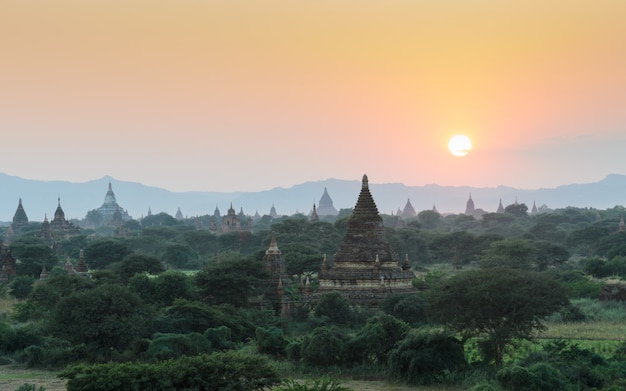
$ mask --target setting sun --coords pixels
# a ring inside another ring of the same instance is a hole
[[[448,144],[448,148],[452,154],[459,157],[464,156],[468,154],[472,147],[471,140],[467,136],[463,135],[454,135],[450,140]]]

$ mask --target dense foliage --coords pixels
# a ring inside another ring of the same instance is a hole
[[[619,305],[622,277],[626,272],[626,233],[616,231],[623,207],[602,210],[573,208],[530,214],[525,204],[507,205],[505,213],[486,213],[480,218],[462,215],[443,216],[430,209],[404,221],[397,216],[383,215],[386,236],[397,254],[407,255],[417,276],[414,285],[426,289],[416,294],[391,296],[376,308],[355,307],[339,293],[328,293],[315,303],[301,302],[301,284],[309,277],[313,291],[324,255],[336,252],[344,235],[349,209],[336,219],[312,222],[302,215],[272,219],[265,215],[255,225],[255,231],[218,235],[194,223],[210,224],[208,215],[193,221],[180,221],[161,213],[125,224],[128,236],[117,236],[112,228],[60,240],[52,248],[30,231],[12,241],[9,249],[19,260],[16,277],[8,284],[0,284],[3,299],[18,302],[0,318],[0,362],[61,370],[71,389],[263,389],[284,381],[270,363],[279,362],[286,372],[300,379],[331,372],[425,384],[446,383],[469,389],[514,390],[546,390],[625,389],[626,347],[615,348],[615,355],[601,354],[571,343],[548,339],[523,355],[515,355],[513,348],[534,337],[547,321],[578,325],[610,319],[609,326],[624,322]],[[273,232],[284,255],[289,281],[284,293],[297,302],[285,317],[272,308],[257,305],[267,289],[268,276],[261,261]],[[335,378],[283,382],[277,390],[346,390]],[[63,266],[69,258],[75,267],[81,248],[90,269],[89,276],[67,273]],[[39,281],[44,265],[50,276]]]

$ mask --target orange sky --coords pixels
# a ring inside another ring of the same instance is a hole
[[[36,179],[85,181],[106,175],[174,190],[255,191],[333,177],[358,180],[366,172],[373,183],[402,182],[411,185],[427,184],[486,186],[505,185],[524,188],[552,187],[567,183],[596,181],[611,173],[626,174],[626,82],[626,1],[463,1],[252,1],[148,0],[69,1],[0,0],[0,86],[1,172]],[[457,132],[471,136],[475,148],[466,158],[453,157],[447,150],[447,140]]]

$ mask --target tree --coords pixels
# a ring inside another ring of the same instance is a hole
[[[380,307],[385,313],[393,316],[407,323],[412,326],[415,326],[426,321],[426,306],[424,300],[421,295],[413,294],[406,294],[402,295],[391,295],[381,302]]]
[[[547,241],[536,241],[535,244],[537,250],[536,254],[537,262],[537,270],[541,271],[552,265],[560,265],[566,262],[570,256],[569,251],[562,245]]]
[[[416,330],[399,342],[398,347],[389,353],[389,363],[392,373],[412,384],[430,384],[440,381],[442,375],[446,373],[460,370],[467,364],[464,354],[463,345],[458,339],[442,332],[433,332]]]
[[[529,214],[527,213],[528,209],[527,205],[523,203],[515,203],[505,207],[505,213],[508,213],[513,215],[516,217],[525,217]]]
[[[109,359],[113,349],[122,351],[137,338],[147,336],[153,315],[137,295],[121,285],[102,285],[90,290],[75,293],[61,299],[52,311],[48,327],[49,332],[54,336],[66,339],[73,343],[84,344],[99,353],[104,355],[105,360]]]
[[[441,220],[441,215],[437,212],[433,210],[423,210],[418,213],[418,219],[420,223],[424,226],[424,228],[430,229],[434,229],[440,224]]]
[[[41,239],[28,236],[23,236],[13,241],[10,245],[10,249],[13,257],[17,260],[17,275],[28,275],[37,278],[41,272],[44,265],[49,272],[59,262],[52,249]]]
[[[28,275],[23,276],[18,276],[11,282],[9,294],[14,297],[18,299],[26,299],[32,290],[35,279]]]
[[[404,338],[410,327],[404,322],[390,315],[384,314],[369,318],[366,323],[347,344],[346,349],[346,356],[351,362],[368,361],[381,364],[386,362],[389,352],[394,348],[398,342]]]
[[[344,359],[344,354],[345,346],[349,338],[346,332],[336,326],[322,326],[316,328],[309,334],[305,336],[301,346],[301,354],[304,361],[313,366],[331,366],[341,363]]]
[[[185,245],[181,244],[175,243],[166,246],[163,252],[162,259],[165,263],[172,267],[178,268],[189,267],[193,262],[197,268],[198,254],[189,247]]]
[[[535,259],[536,248],[528,241],[520,239],[504,239],[506,240],[497,241],[490,244],[489,248],[485,250],[479,260],[481,268],[504,267],[523,269],[529,269],[532,265]]]
[[[84,249],[85,260],[91,269],[96,269],[103,268],[112,263],[121,261],[123,258],[131,252],[124,241],[111,239],[104,239],[92,242]]]
[[[16,305],[17,311],[17,318],[22,321],[38,319],[51,311],[61,299],[75,293],[89,290],[94,288],[95,284],[92,280],[73,274],[74,275],[61,275],[49,278],[42,282],[35,284],[25,303],[20,303]]]
[[[242,259],[238,261],[232,260],[223,260],[219,262],[212,263],[196,274],[195,280],[200,294],[204,300],[210,304],[219,304],[226,303],[241,307],[247,307],[251,298],[261,293],[265,286],[268,277],[268,274],[259,262],[249,259]]]
[[[120,263],[115,265],[113,269],[118,271],[123,281],[127,281],[134,275],[138,273],[146,273],[156,275],[166,270],[162,262],[157,258],[141,254],[131,253],[125,257]]]
[[[502,364],[505,348],[516,338],[529,339],[534,331],[543,329],[543,319],[569,303],[564,288],[545,274],[500,267],[463,272],[443,281],[441,285],[432,289],[429,298],[431,314],[433,319],[447,326],[454,331],[460,333],[463,339],[478,337],[484,339],[483,354],[486,358],[492,357],[497,366]]]
[[[348,325],[352,320],[352,309],[348,300],[340,292],[333,291],[323,295],[313,309],[313,313],[318,317],[326,317],[332,324],[339,325]]]

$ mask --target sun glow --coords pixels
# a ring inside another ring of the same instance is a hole
[[[448,147],[451,153],[455,156],[461,157],[467,155],[472,148],[472,144],[470,139],[464,135],[455,135],[449,140]]]

